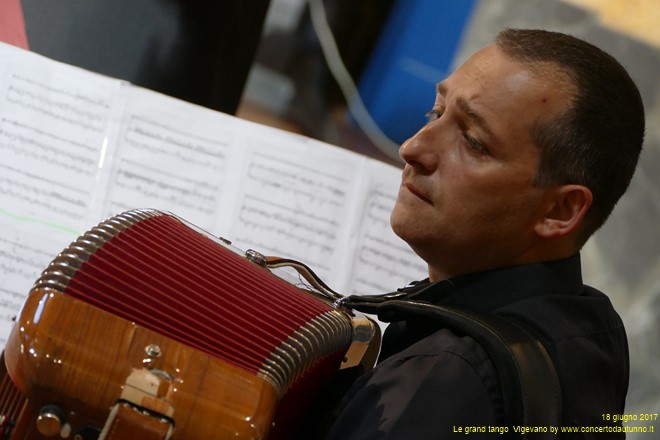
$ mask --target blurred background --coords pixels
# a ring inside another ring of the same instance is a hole
[[[626,413],[660,413],[660,185],[660,3],[656,0],[199,0],[191,1],[163,0],[58,0],[0,0],[0,5],[21,4],[29,48],[35,52],[240,117],[313,137],[397,165],[397,146],[421,126],[433,102],[435,85],[504,27],[540,28],[563,31],[585,39],[609,51],[628,69],[642,91],[647,115],[647,136],[641,161],[630,188],[608,223],[582,251],[586,282],[607,292],[624,319],[629,334],[632,370]],[[628,438],[651,438],[641,434],[630,434]]]

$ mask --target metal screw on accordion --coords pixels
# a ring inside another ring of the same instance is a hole
[[[42,407],[37,418],[36,423],[37,430],[44,436],[51,437],[59,434],[62,427],[65,421],[65,416],[62,409],[54,405],[47,405]]]
[[[162,354],[161,349],[158,345],[154,344],[150,344],[145,347],[145,354],[151,358],[159,358]]]
[[[250,261],[260,266],[265,267],[266,267],[267,263],[267,261],[266,257],[262,254],[254,250],[250,249],[248,249],[245,253],[245,257]]]
[[[232,242],[229,240],[223,237],[219,236],[216,237],[223,243],[227,245],[232,245]]]

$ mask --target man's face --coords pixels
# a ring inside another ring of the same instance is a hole
[[[494,44],[474,54],[466,63],[439,85],[430,120],[421,130],[401,146],[400,154],[406,163],[396,204],[391,216],[392,227],[428,264],[432,279],[528,262],[533,259],[538,238],[534,232],[534,226],[547,208],[544,189],[533,185],[539,162],[539,151],[532,138],[532,128],[540,122],[558,116],[570,103],[570,87],[560,87],[561,81],[552,79],[550,75],[536,75],[524,66],[506,57]]]

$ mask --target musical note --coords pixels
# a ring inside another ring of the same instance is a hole
[[[208,139],[193,133],[188,133],[146,118],[139,115],[130,115],[129,119],[124,132],[123,142],[136,150],[143,151],[152,156],[162,156],[169,160],[173,160],[187,166],[192,165],[208,166],[216,171],[220,171],[226,159],[224,151],[227,147],[225,139]]]
[[[2,53],[8,70],[0,83],[0,96],[2,100],[2,116],[0,120],[0,154],[2,158],[0,169],[0,204],[23,216],[40,218],[76,230],[84,230],[95,215],[93,205],[99,183],[99,164],[115,97],[120,85],[117,81],[57,63],[47,66],[42,58],[24,51],[18,51],[2,47]]]
[[[309,143],[303,139],[286,137],[286,143],[277,132],[265,128],[253,131],[247,140],[247,159],[245,163],[245,171],[240,178],[237,208],[232,225],[232,234],[242,246],[303,261],[327,281],[336,285],[340,282],[335,269],[341,262],[344,249],[339,244],[348,236],[350,211],[356,197],[360,173],[364,158],[325,144]]]
[[[53,87],[41,81],[18,74],[13,74],[5,94],[5,101],[19,108],[37,113],[51,120],[57,120],[82,129],[97,132],[103,132],[106,120],[105,114],[109,109],[109,103],[103,100],[92,98],[75,90],[64,87]],[[101,109],[101,114],[97,111]]]
[[[390,226],[389,217],[396,200],[397,189],[400,181],[399,173],[391,168],[373,161],[369,163],[369,179],[361,219],[358,223],[359,227],[356,232],[357,244],[355,249],[356,259],[351,268],[351,276],[352,282],[348,289],[351,294],[374,294],[392,291],[412,281],[425,278],[427,271],[426,264],[412,251],[408,245],[395,235]]]
[[[5,231],[0,238],[0,278],[2,282],[0,286],[0,344],[4,342],[13,323],[11,319],[17,314],[31,287],[40,274],[59,251],[72,240],[72,233],[36,220],[32,221],[25,219],[18,227],[6,216],[0,218],[0,227]]]
[[[325,173],[321,170],[310,170],[310,164],[298,164],[270,155],[262,153],[255,153],[253,160],[248,167],[248,176],[252,182],[259,183],[265,191],[271,190],[291,195],[296,198],[308,203],[329,204],[336,207],[341,205],[342,201],[346,195],[346,191],[344,187],[348,181],[347,179],[333,174]]]
[[[17,211],[33,214],[43,211],[48,211],[47,217],[55,218],[71,224],[80,224],[80,220],[86,218],[89,201],[91,195],[87,192],[79,189],[41,176],[33,173],[2,164],[0,164],[0,168],[3,172],[0,178],[0,199],[4,206],[11,206]]]
[[[2,118],[0,128],[0,153],[3,157],[14,156],[18,157],[21,161],[25,160],[35,163],[47,164],[68,172],[89,176],[94,175],[94,166],[97,158],[95,149],[83,144],[79,144],[73,140],[63,138],[39,129],[14,120]]]
[[[107,215],[117,214],[117,206],[133,209],[147,207],[176,212],[180,216],[204,228],[211,228],[215,223],[221,203],[232,133],[222,127],[222,123],[218,121],[216,112],[148,91],[131,87],[122,91],[126,104],[120,125],[116,156],[113,165],[111,185],[105,203]]]

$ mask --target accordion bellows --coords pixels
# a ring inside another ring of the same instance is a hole
[[[336,371],[352,341],[354,332],[351,317],[322,299],[296,287],[241,256],[236,249],[196,229],[174,216],[153,210],[137,210],[115,216],[87,232],[55,258],[34,285],[5,347],[4,356],[9,378],[35,410],[49,404],[63,409],[71,430],[78,424],[104,424],[110,407],[125,399],[169,420],[174,427],[172,438],[265,438],[271,430],[279,403],[289,398],[309,398],[309,391],[321,386],[316,383]],[[16,434],[28,439],[35,423],[16,423]]]

